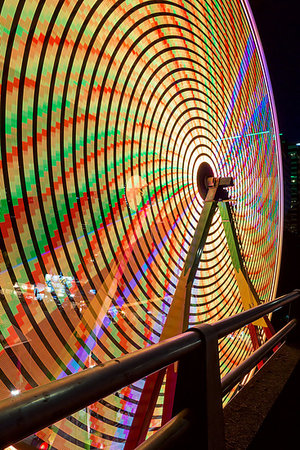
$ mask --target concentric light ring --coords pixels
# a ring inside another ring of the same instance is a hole
[[[275,296],[280,261],[282,226],[282,180],[277,120],[266,64],[253,18],[247,1],[103,0],[80,0],[73,2],[54,0],[5,0],[1,8],[1,181],[0,238],[1,250],[1,344],[0,361],[2,397],[40,385],[159,341],[204,203],[198,188],[197,177],[201,164],[208,163],[216,177],[233,176],[234,184],[229,193],[245,266],[261,302],[267,302]],[[83,447],[88,444],[96,448],[124,448],[144,384],[143,380],[38,434],[39,438],[58,449]],[[213,219],[192,290],[189,324],[212,322],[241,311],[243,306],[219,211]],[[222,376],[254,350],[248,328],[219,342]],[[160,425],[164,395],[163,386],[150,428]]]

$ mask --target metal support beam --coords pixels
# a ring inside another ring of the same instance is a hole
[[[230,205],[228,202],[224,202],[220,201],[218,205],[229,249],[237,283],[239,290],[242,303],[245,310],[252,308],[260,304],[259,298],[245,268],[239,245],[233,217]],[[264,327],[268,327],[266,321],[262,318],[253,324]]]
[[[220,212],[241,298],[245,311],[259,304],[259,299],[245,269],[239,246],[237,235],[231,210],[228,200],[228,195],[225,189],[234,185],[231,177],[218,178],[211,176],[207,176],[198,182],[205,196],[204,205],[180,276],[160,339],[162,341],[181,333],[188,328],[191,292],[193,284],[216,208],[219,207]],[[158,374],[154,374],[147,378],[127,440],[124,450],[132,450],[145,439],[163,380],[166,374],[165,369]],[[177,375],[176,366],[167,370],[162,425],[170,420],[176,385]],[[254,326],[250,324],[250,332],[254,349],[258,348],[258,343]],[[257,320],[254,324],[268,328],[265,318]],[[207,379],[203,373],[201,384],[210,383],[211,372]],[[218,356],[217,340],[215,340],[216,347],[215,351]],[[215,381],[215,389],[219,382]],[[189,366],[188,360],[184,363]],[[211,362],[207,361],[208,367]],[[215,365],[220,363],[216,360]],[[201,421],[205,420],[202,416]]]
[[[188,328],[190,301],[192,285],[197,271],[211,224],[217,205],[215,198],[219,185],[219,179],[208,189],[206,198],[185,262],[184,266],[179,279],[177,285],[168,314],[160,339],[162,341],[179,334]],[[166,371],[164,368],[159,375],[155,374],[147,377],[133,421],[125,445],[124,450],[130,450],[134,448],[146,438],[152,416]],[[175,367],[168,369],[167,373],[165,393],[163,413],[163,424],[170,420],[176,385],[177,371]]]

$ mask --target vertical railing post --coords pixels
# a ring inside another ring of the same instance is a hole
[[[225,448],[225,443],[224,422],[222,404],[222,393],[220,375],[218,343],[218,338],[212,326],[208,324],[202,324],[189,330],[196,331],[200,335],[202,343],[201,350],[195,351],[184,358],[179,362],[177,384],[174,403],[173,416],[187,407],[190,411],[190,418],[192,426],[192,431],[185,439],[186,448],[195,448],[195,444],[203,449],[212,450],[221,450]]]

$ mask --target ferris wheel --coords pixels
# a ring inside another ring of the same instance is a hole
[[[256,27],[247,1],[189,0],[136,0],[20,1],[5,0],[1,10],[1,216],[0,220],[1,268],[0,272],[2,324],[0,362],[1,398],[52,381],[175,335],[196,324],[216,321],[275,298],[281,255],[283,196],[280,151],[277,121],[268,72]],[[144,437],[167,420],[176,376],[176,366],[133,384],[37,434],[36,439],[58,449],[83,447],[125,449],[142,438],[133,431],[138,428]],[[242,361],[273,332],[269,319],[265,318],[220,341],[219,350],[221,374],[225,375]]]

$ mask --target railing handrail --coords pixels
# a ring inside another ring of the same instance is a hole
[[[191,430],[193,422],[193,413],[189,408],[185,408],[175,415],[171,420],[148,439],[137,447],[136,450],[163,450],[177,448],[176,444],[182,435],[191,433]],[[290,332],[295,326],[297,320],[293,319],[284,327],[257,350],[246,360],[237,367],[222,378],[221,383],[223,397],[251,370]],[[211,447],[215,450],[222,448],[222,443],[217,447],[215,445]]]
[[[296,290],[271,302],[256,307],[210,325],[206,324],[197,326],[179,335],[137,351],[112,360],[100,365],[32,389],[23,393],[18,396],[5,399],[0,402],[0,446],[6,446],[22,439],[89,405],[110,394],[140,379],[169,365],[198,350],[204,342],[200,330],[205,328],[218,339],[256,320],[293,301],[300,297],[300,290]]]
[[[175,362],[188,352],[196,349],[200,344],[199,336],[193,332],[189,332],[174,337],[99,365],[37,387],[13,397],[0,401],[0,444],[5,446],[22,439],[68,416],[81,409],[86,407],[128,385]]]
[[[242,312],[233,316],[228,317],[213,324],[214,328],[218,335],[218,338],[221,338],[239,329],[246,325],[259,319],[264,316],[269,314],[300,297],[300,289],[296,289],[291,292],[276,299],[270,302],[262,304],[258,306]]]
[[[223,396],[227,394],[238,382],[238,381],[263,360],[264,357],[275,348],[278,343],[283,340],[290,331],[297,325],[297,321],[294,319],[289,322],[278,332],[271,338],[255,351],[244,361],[238,366],[227,374],[221,379],[222,391]]]

